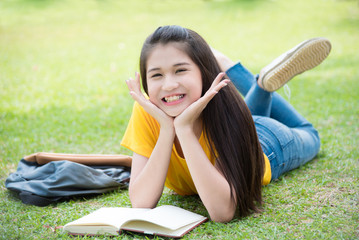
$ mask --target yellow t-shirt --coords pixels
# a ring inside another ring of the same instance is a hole
[[[159,138],[160,127],[159,123],[136,102],[135,103],[133,109],[132,115],[121,143],[121,145],[140,155],[149,158],[157,142],[158,136]],[[198,194],[188,168],[185,159],[179,156],[174,144],[173,144],[170,162],[166,178],[165,185],[176,192],[181,195],[187,195]],[[215,164],[215,160],[208,146],[206,138],[203,131],[199,139],[200,144],[207,156],[213,165]],[[269,184],[271,177],[271,170],[268,158],[264,154],[265,160],[265,172],[263,180],[263,185]]]

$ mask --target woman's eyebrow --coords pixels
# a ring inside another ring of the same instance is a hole
[[[187,65],[190,65],[190,63],[184,62],[179,62],[181,63],[177,63],[173,65],[175,67]],[[159,67],[154,67],[156,68],[152,68],[147,71],[147,73],[151,73],[150,72],[161,70],[160,69]]]
[[[183,62],[179,63],[172,65],[176,67],[178,66],[189,65],[191,64],[186,62]]]
[[[151,69],[150,69],[146,72],[149,73],[153,71],[157,71],[161,69],[159,68],[153,68]]]

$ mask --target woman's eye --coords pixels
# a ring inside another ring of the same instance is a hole
[[[158,73],[153,75],[150,77],[154,78],[162,76],[162,75]]]
[[[176,74],[177,73],[188,71],[185,69],[180,69],[176,70]]]

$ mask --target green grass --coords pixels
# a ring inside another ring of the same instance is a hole
[[[289,84],[292,92],[290,102],[317,127],[322,138],[322,146],[319,156],[307,165],[289,173],[263,189],[264,201],[263,212],[243,219],[236,219],[227,224],[208,222],[193,230],[185,239],[298,239],[359,239],[359,162],[358,142],[359,134],[359,67],[359,7],[357,1],[325,0],[313,1],[309,0],[295,1],[234,0],[150,1],[144,0],[100,1],[2,0],[0,4],[0,178],[3,183],[10,172],[14,172],[19,160],[30,153],[44,151],[51,152],[111,154],[131,154],[128,150],[121,147],[120,142],[131,113],[132,101],[123,82],[137,70],[140,49],[145,37],[159,25],[178,24],[196,30],[213,46],[236,60],[241,60],[252,72],[257,72],[279,54],[309,37],[324,36],[331,40],[333,48],[329,58],[314,70],[304,73]],[[1,184],[0,189],[0,205],[1,239],[68,239],[67,235],[58,230],[56,234],[42,225],[60,226],[103,206],[130,206],[127,190],[117,191],[89,199],[78,199],[42,208],[24,205]],[[197,197],[182,197],[165,192],[159,204],[172,204],[206,215],[206,211]],[[141,238],[141,236],[126,234],[123,239]]]

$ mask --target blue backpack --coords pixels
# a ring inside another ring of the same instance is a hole
[[[23,203],[39,206],[45,206],[77,196],[89,196],[95,194],[100,194],[120,188],[127,188],[130,177],[130,171],[131,157],[123,155],[90,155],[68,154],[44,153],[36,153],[21,159],[16,172],[9,175],[5,182],[6,188],[17,193]]]

